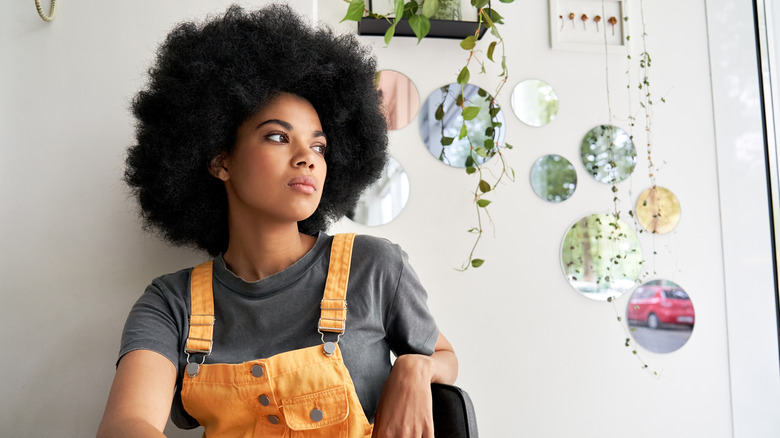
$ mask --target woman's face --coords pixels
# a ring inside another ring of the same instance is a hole
[[[236,144],[231,153],[221,161],[221,166],[213,172],[224,181],[228,196],[229,214],[249,217],[253,220],[280,222],[298,222],[311,216],[319,204],[326,175],[326,166],[324,155],[327,142],[317,113],[310,103],[297,95],[282,93],[238,128]]]

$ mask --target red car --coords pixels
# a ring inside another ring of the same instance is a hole
[[[694,310],[689,297],[685,291],[678,286],[665,286],[658,284],[646,284],[639,287],[633,294],[628,304],[627,317],[630,324],[643,323],[653,330],[664,324],[684,325],[693,326],[695,321]]]

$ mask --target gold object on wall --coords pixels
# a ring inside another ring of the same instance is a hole
[[[653,233],[664,234],[673,230],[679,222],[681,214],[681,209],[680,204],[676,196],[669,190],[658,186],[654,186],[642,192],[637,200],[636,207],[636,213],[639,223],[647,230]]]

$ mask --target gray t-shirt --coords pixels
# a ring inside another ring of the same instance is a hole
[[[372,422],[384,383],[390,372],[390,350],[397,355],[414,353],[431,355],[438,336],[438,329],[427,307],[427,295],[400,247],[384,239],[359,234],[355,239],[347,298],[347,315],[346,330],[339,343],[345,363],[353,380],[359,399],[368,419]],[[214,293],[215,319],[213,352],[205,358],[205,363],[240,363],[322,343],[317,326],[329,262],[332,237],[320,232],[313,248],[293,265],[281,272],[255,282],[246,282],[227,269],[221,256],[214,260]],[[187,359],[184,349],[188,332],[190,268],[156,278],[132,308],[123,331],[119,357],[133,350],[143,349],[158,352],[172,361],[178,370],[177,387],[171,413],[174,423],[181,428],[193,428],[199,424],[185,412],[181,402],[180,387]],[[336,334],[326,334],[326,340],[334,340]],[[192,360],[200,362],[201,358],[195,355]]]

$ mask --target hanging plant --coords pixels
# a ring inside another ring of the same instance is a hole
[[[484,217],[490,219],[488,207],[492,201],[485,196],[495,191],[504,179],[514,180],[514,173],[502,151],[513,147],[508,143],[500,144],[495,140],[497,131],[502,128],[502,123],[495,118],[499,110],[496,100],[507,81],[509,72],[506,63],[506,47],[498,26],[504,24],[503,17],[493,8],[489,7],[489,0],[471,0],[471,4],[477,11],[477,24],[475,32],[460,41],[460,47],[468,53],[464,66],[458,70],[455,83],[461,88],[455,102],[460,108],[463,121],[457,139],[468,141],[469,151],[465,163],[466,175],[476,175],[477,182],[474,189],[472,201],[476,215],[476,226],[466,230],[476,236],[466,260],[459,270],[464,271],[471,267],[477,268],[483,265],[485,259],[476,257],[476,251],[484,231],[483,222]],[[460,0],[394,0],[393,16],[377,14],[366,8],[364,0],[343,0],[349,4],[344,20],[359,21],[364,18],[385,19],[390,25],[384,35],[384,44],[390,44],[399,23],[406,19],[419,42],[429,34],[432,19],[458,19]],[[469,82],[475,63],[480,74],[486,74],[486,61],[500,65],[497,84],[492,95],[480,92],[479,96],[489,100],[489,105],[481,105],[464,97],[464,88]],[[482,111],[487,111],[490,124],[483,132],[475,133],[468,122],[478,117]],[[492,40],[485,51],[477,49],[482,29],[489,30]],[[487,159],[495,156],[499,157],[500,168],[494,171],[485,167]],[[456,137],[441,137],[442,148],[450,146]],[[436,120],[442,120],[444,112],[441,106],[436,113]],[[472,138],[487,137],[480,143],[475,143]],[[515,0],[500,0],[501,3],[511,3]],[[500,58],[495,51],[500,48]]]

